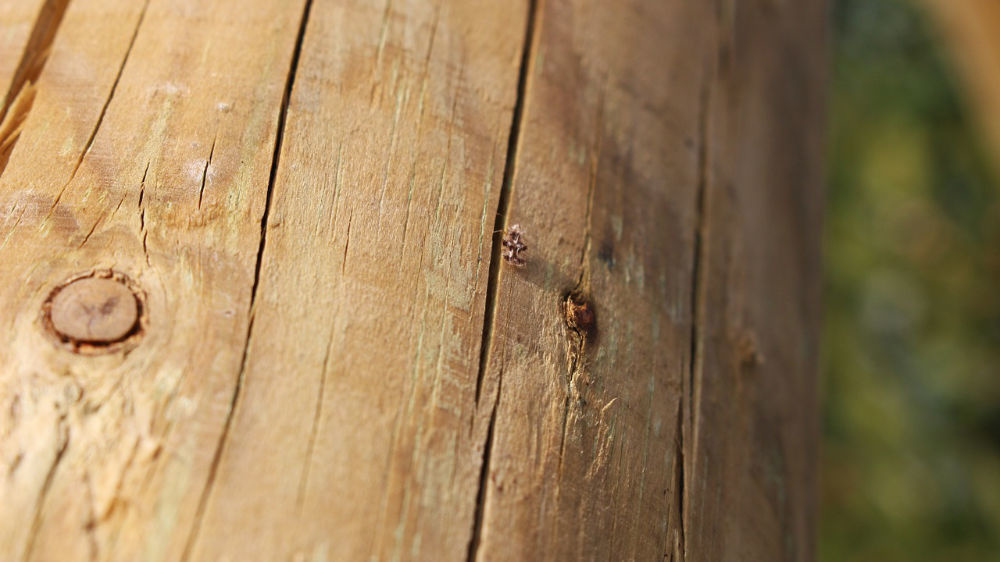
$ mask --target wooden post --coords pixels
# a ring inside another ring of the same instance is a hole
[[[0,283],[0,558],[7,560],[811,560],[814,556],[818,422],[815,376],[819,305],[826,7],[824,0],[467,0],[293,0],[0,0]],[[523,268],[502,258],[504,232],[517,223],[524,235]]]

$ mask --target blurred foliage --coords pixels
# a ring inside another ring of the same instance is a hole
[[[835,38],[830,155],[830,186],[826,240],[826,314],[824,352],[824,454],[820,554],[823,561],[1000,561],[1000,186],[975,126],[975,117],[965,105],[948,57],[926,15],[912,0],[837,0],[834,9]]]

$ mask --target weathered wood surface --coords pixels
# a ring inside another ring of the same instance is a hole
[[[0,293],[0,558],[7,560],[607,560],[809,560],[814,556],[816,393],[825,3],[755,0],[704,2],[636,0],[392,1],[0,0],[0,86],[6,93],[0,135]],[[500,260],[501,231],[515,223],[527,232],[528,264],[518,269]]]

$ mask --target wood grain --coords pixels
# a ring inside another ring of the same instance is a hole
[[[316,3],[310,16],[278,169],[244,379],[196,552],[199,558],[284,559],[297,555],[336,560],[389,559],[455,560],[464,557],[471,534],[484,428],[474,398],[493,229],[511,123],[527,8],[526,4],[483,2]],[[249,522],[258,541],[246,542],[241,536]],[[267,491],[247,495],[248,487]],[[291,534],[286,521],[297,521]]]
[[[517,149],[507,222],[525,226],[531,245],[528,267],[521,271],[501,267],[485,389],[494,418],[478,559],[486,560],[555,559],[561,560],[656,559],[669,555],[681,539],[679,517],[681,392],[690,347],[691,303],[703,94],[713,42],[713,16],[706,3],[600,2],[542,2],[528,68],[521,137]],[[592,305],[596,324],[590,331],[568,328],[564,308],[568,297]]]
[[[543,0],[345,0],[147,0],[52,0],[32,4],[0,0],[0,54],[0,88],[7,92],[0,134],[0,337],[0,524],[0,559],[20,560],[812,560],[815,554],[816,395],[825,1]],[[503,231],[516,223],[525,231],[527,263],[521,269],[501,260]],[[136,295],[137,324],[126,331],[102,295]],[[73,280],[102,294],[68,301],[56,292]],[[52,328],[115,335],[81,343]]]
[[[177,559],[186,544],[211,467],[242,361],[259,236],[282,99],[303,5],[263,2],[248,11],[246,2],[76,0],[69,6],[38,84],[35,99],[0,181],[0,262],[4,263],[0,298],[7,313],[0,327],[0,337],[7,344],[0,358],[0,410],[6,413],[0,448],[7,478],[0,479],[4,510],[0,532],[0,550],[14,560]],[[51,290],[70,277],[96,269],[115,269],[141,286],[148,319],[141,344],[104,355],[84,358],[53,345],[39,325],[39,309]]]
[[[704,167],[695,315],[696,351],[691,380],[684,391],[690,403],[685,434],[684,511],[686,560],[805,560],[814,559],[817,500],[819,410],[816,380],[820,292],[825,92],[825,2],[737,2],[721,6],[717,14],[719,43],[708,93]]]

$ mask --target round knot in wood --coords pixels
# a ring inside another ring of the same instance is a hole
[[[74,280],[56,289],[46,304],[46,318],[48,326],[60,340],[71,345],[78,350],[83,346],[98,348],[122,342],[137,332],[140,324],[141,304],[133,290],[126,284],[123,276],[117,275],[101,276],[95,275]]]

